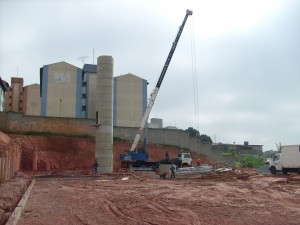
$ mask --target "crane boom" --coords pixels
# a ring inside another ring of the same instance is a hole
[[[150,97],[147,107],[142,119],[141,124],[138,130],[133,143],[131,147],[130,151],[134,151],[139,141],[142,134],[150,113],[153,106],[159,90],[163,80],[166,73],[171,60],[174,53],[179,40],[184,27],[188,17],[194,13],[190,10],[186,10],[186,14],[177,34],[167,58],[159,78],[155,88],[154,89],[151,94]]]

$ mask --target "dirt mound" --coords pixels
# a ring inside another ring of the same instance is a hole
[[[38,157],[38,170],[42,171],[47,169],[47,163],[51,170],[60,169],[68,169],[75,170],[85,168],[91,171],[95,156],[95,138],[80,138],[56,136],[44,137],[46,136],[39,136],[19,135],[11,134],[9,138],[18,138],[22,146],[22,155],[21,168],[24,170],[32,170],[32,161],[34,152],[37,151]],[[170,157],[176,157],[181,150],[182,149],[172,146],[167,146],[151,144],[147,145],[149,155],[149,161],[158,161],[164,159],[166,151],[168,151]],[[113,160],[114,171],[118,171],[121,164],[119,158],[121,154],[124,154],[124,150],[131,148],[131,143],[123,141],[115,141],[113,145],[114,162]],[[200,154],[191,153],[194,163],[199,157],[202,163],[209,164],[213,162]]]

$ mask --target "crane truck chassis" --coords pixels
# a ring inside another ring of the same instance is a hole
[[[148,154],[146,148],[145,141],[144,144],[144,148],[136,149],[138,143],[143,132],[152,108],[153,106],[159,90],[168,68],[174,53],[188,17],[194,13],[190,10],[186,10],[186,14],[173,43],[170,51],[167,58],[160,75],[157,83],[154,89],[150,95],[150,98],[145,112],[142,119],[141,124],[137,131],[136,135],[130,150],[125,150],[125,155],[120,155],[121,166],[138,168],[139,167],[149,167],[153,170],[156,170],[159,164],[168,163],[165,159],[159,162],[152,162],[148,161]]]

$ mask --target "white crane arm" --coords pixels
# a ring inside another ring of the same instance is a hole
[[[149,115],[153,106],[158,93],[159,89],[158,87],[155,87],[150,96],[150,97],[146,110],[142,119],[141,124],[136,135],[133,143],[130,149],[130,151],[134,151],[138,143],[143,132],[145,126],[148,120]]]

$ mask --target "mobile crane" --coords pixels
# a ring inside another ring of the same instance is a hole
[[[145,112],[142,119],[140,127],[139,127],[132,145],[130,150],[125,150],[126,154],[119,157],[122,163],[122,166],[127,167],[131,165],[138,167],[141,166],[153,166],[153,167],[157,166],[157,162],[148,162],[148,154],[146,150],[146,142],[144,139],[144,148],[137,149],[137,153],[135,150],[142,134],[150,113],[153,106],[159,90],[166,73],[171,60],[174,53],[188,17],[194,13],[192,11],[187,9],[186,14],[177,34],[167,58],[162,70],[160,76],[156,85],[154,89],[150,95],[150,98]]]

